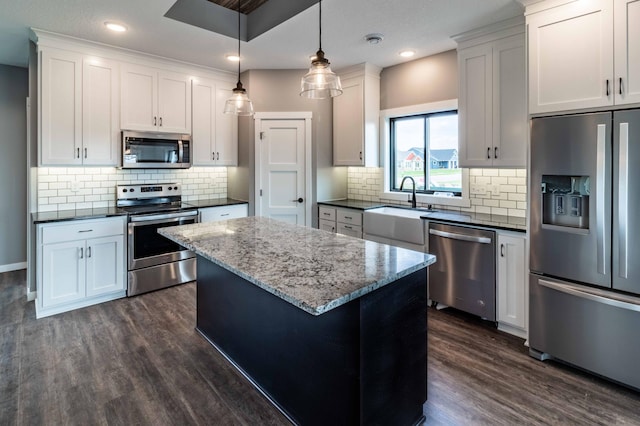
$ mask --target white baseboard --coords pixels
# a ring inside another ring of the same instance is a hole
[[[27,267],[27,263],[26,261],[24,262],[20,262],[11,264],[1,265],[0,266],[0,273],[8,272],[17,270],[26,269]]]

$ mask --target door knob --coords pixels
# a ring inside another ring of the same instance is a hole
[[[292,200],[292,202],[303,203],[304,201],[305,200],[301,197],[296,200]]]

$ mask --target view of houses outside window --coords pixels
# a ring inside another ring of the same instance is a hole
[[[412,176],[416,183],[416,191],[427,193],[444,192],[460,196],[462,185],[462,171],[458,166],[458,119],[457,110],[448,112],[391,118],[391,158],[393,166],[391,174],[391,190],[399,190],[402,179],[406,176]],[[406,183],[404,189],[407,189]]]

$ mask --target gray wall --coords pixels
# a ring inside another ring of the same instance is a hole
[[[332,100],[311,100],[299,96],[300,80],[307,70],[251,70],[242,74],[242,81],[254,106],[255,112],[289,112],[312,111],[312,137],[313,141],[312,164],[313,220],[314,226],[317,222],[317,213],[316,202],[326,200],[346,197],[346,168],[333,168],[332,163]],[[252,213],[254,206],[254,157],[253,118],[239,117],[239,167],[229,168],[228,183],[228,195],[233,198],[249,200]]]
[[[11,66],[0,65],[0,192],[2,196],[0,200],[0,267],[26,261],[27,191],[26,185],[27,165],[26,99],[28,92],[28,69]]]
[[[455,49],[446,52],[418,59],[383,69],[380,84],[381,94],[380,109],[382,110],[458,98],[458,86],[457,53]]]

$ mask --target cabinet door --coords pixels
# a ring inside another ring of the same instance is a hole
[[[107,293],[125,290],[124,269],[124,237],[121,235],[86,240],[86,292],[88,297],[99,295]]]
[[[333,162],[334,166],[364,166],[364,79],[350,79],[342,82],[343,94],[333,98]]]
[[[40,103],[41,107],[40,132],[41,139],[40,150],[40,157],[41,165],[73,165],[82,163],[80,152],[82,148],[82,55],[57,49],[48,48],[41,51],[41,69],[40,73],[41,85]]]
[[[157,71],[149,68],[132,65],[123,65],[121,76],[121,128],[125,130],[156,131],[158,127],[157,92],[158,85],[157,78]]]
[[[614,96],[613,47],[613,5],[611,0],[591,0],[587,1],[576,1],[528,16],[529,64],[529,113],[534,114],[613,105]]]
[[[226,101],[232,94],[231,85],[227,86],[223,86],[219,82],[216,87],[215,130],[215,142],[216,164],[222,166],[236,166],[238,162],[238,117],[231,114],[224,114],[224,108]]]
[[[525,64],[525,42],[524,33],[500,40],[493,45],[493,124],[492,128],[493,142],[493,151],[491,155],[493,159],[493,166],[508,167],[526,167],[527,137],[526,79]]]
[[[640,103],[640,0],[615,0],[614,11],[615,20],[614,24],[615,80],[615,104],[621,104]]]
[[[119,91],[118,62],[93,57],[83,59],[82,110],[82,139],[83,143],[82,160],[84,165],[96,165],[117,166],[119,161],[118,155],[120,138],[119,113]]]
[[[320,219],[318,228],[329,232],[336,232],[336,222],[331,220]]]
[[[209,80],[201,79],[193,80],[192,87],[192,139],[194,156],[193,161],[193,165],[215,165],[215,143],[216,119],[216,88],[215,83]]]
[[[498,292],[498,321],[522,329],[526,329],[526,310],[527,302],[525,288],[526,277],[525,266],[525,239],[522,237],[498,234],[498,274],[497,278]]]
[[[158,122],[158,129],[163,132],[187,134],[191,134],[191,84],[189,76],[185,75],[165,72],[159,72],[158,79],[158,111],[159,115]]]
[[[493,155],[492,114],[493,79],[492,74],[493,63],[492,56],[492,47],[489,43],[461,50],[458,55],[459,73],[459,142],[460,148],[459,167],[484,167],[492,164]]]
[[[39,297],[44,308],[79,300],[85,297],[85,249],[84,240],[42,245],[42,277]]]

